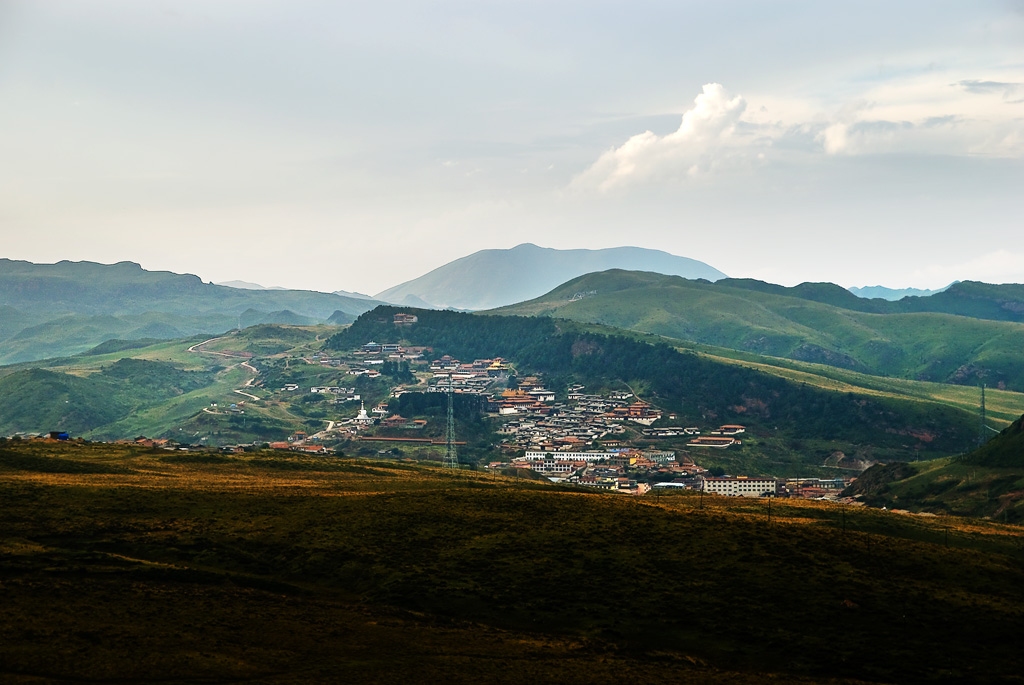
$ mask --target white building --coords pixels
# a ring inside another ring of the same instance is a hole
[[[580,461],[591,462],[605,459],[609,459],[617,455],[613,453],[597,451],[579,452],[567,452],[559,451],[555,452],[543,451],[526,451],[524,459],[533,461],[555,459],[565,461]]]
[[[776,496],[778,487],[776,479],[766,478],[754,478],[743,476],[736,477],[705,478],[703,482],[703,489],[708,492],[732,496],[757,497]]]
[[[585,467],[587,463],[581,460],[568,460],[556,459],[550,456],[545,460],[520,460],[513,463],[513,467],[517,464],[529,464],[528,468],[543,473],[552,473],[571,474]]]

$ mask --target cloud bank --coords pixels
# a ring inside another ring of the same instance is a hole
[[[742,96],[731,96],[718,82],[703,85],[702,93],[695,98],[693,107],[684,114],[678,130],[660,137],[649,130],[632,137],[622,145],[606,152],[587,170],[572,182],[578,188],[595,188],[604,191],[623,185],[655,179],[691,177],[725,168],[733,168],[749,160],[752,149],[758,145],[755,134],[741,125],[746,103]]]
[[[719,83],[705,84],[675,132],[660,136],[648,130],[605,152],[570,184],[573,189],[606,192],[635,185],[691,181],[704,175],[749,170],[769,160],[775,148],[804,151],[803,164],[815,164],[815,159],[831,156],[886,155],[895,154],[1024,158],[1024,97],[1024,88],[1017,82],[964,78],[951,82],[944,75],[928,74],[875,84],[857,97],[829,110],[811,99],[781,98],[771,94],[748,101],[740,95],[733,96]]]

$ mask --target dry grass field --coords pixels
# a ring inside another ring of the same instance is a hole
[[[0,447],[0,675],[7,682],[713,682],[1014,682],[1022,679],[1019,628],[1024,622],[1024,529],[980,520],[917,516],[810,502],[744,500],[672,493],[638,499],[469,472],[454,473],[407,463],[314,458],[266,453],[241,455],[185,454],[109,445],[7,442]]]

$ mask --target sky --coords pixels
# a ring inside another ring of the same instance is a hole
[[[285,287],[375,293],[473,252],[530,242],[553,248],[651,247],[706,262],[728,274],[790,285],[825,280],[843,285],[939,288],[956,279],[1024,283],[1024,1],[903,2],[735,1],[468,0],[347,2],[303,0],[0,0],[0,257],[33,261],[135,261],[147,269],[194,273],[208,281],[242,280]]]

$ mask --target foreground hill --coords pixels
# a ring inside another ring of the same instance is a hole
[[[1024,415],[979,448],[961,456],[908,464],[880,464],[870,468],[848,489],[847,494],[859,496],[873,505],[906,508],[918,511],[945,512],[968,516],[986,516],[1018,523],[1024,520]]]
[[[593,250],[582,249],[562,250],[540,247],[527,243],[508,249],[483,250],[449,263],[422,276],[379,293],[375,296],[377,300],[412,306],[424,306],[427,302],[436,307],[476,310],[497,307],[533,298],[578,275],[615,268],[651,271],[713,281],[725,277],[723,273],[705,263],[656,250],[633,247],[624,247]]]
[[[492,475],[447,471],[392,462],[315,459],[259,453],[232,456],[170,453],[109,445],[0,444],[0,574],[4,595],[4,620],[0,626],[0,671],[6,681],[335,682],[573,683],[992,682],[1017,677],[1024,663],[1015,634],[1024,615],[1021,529],[953,518],[932,519],[812,502],[771,502],[730,498],[666,495],[636,499],[589,490],[571,491]]]
[[[37,264],[0,258],[0,300],[4,308],[0,315],[0,364],[80,353],[110,338],[178,338],[200,333],[218,333],[237,327],[265,323],[307,324],[322,322],[333,316],[346,322],[378,303],[364,299],[309,291],[239,289],[202,282],[196,275],[147,271],[134,263],[103,264],[65,261],[54,264]]]
[[[779,357],[819,363],[874,374],[953,383],[977,384],[982,380],[994,386],[1024,391],[1024,366],[1020,362],[1019,351],[1024,348],[1024,324],[926,312],[862,312],[862,308],[884,308],[894,304],[880,300],[864,300],[832,284],[804,284],[791,289],[756,281],[730,279],[709,283],[658,274],[613,270],[578,277],[534,300],[495,310],[499,314],[552,316],[597,323]],[[943,293],[920,299],[929,301],[950,294],[955,287],[979,285],[961,283]]]

